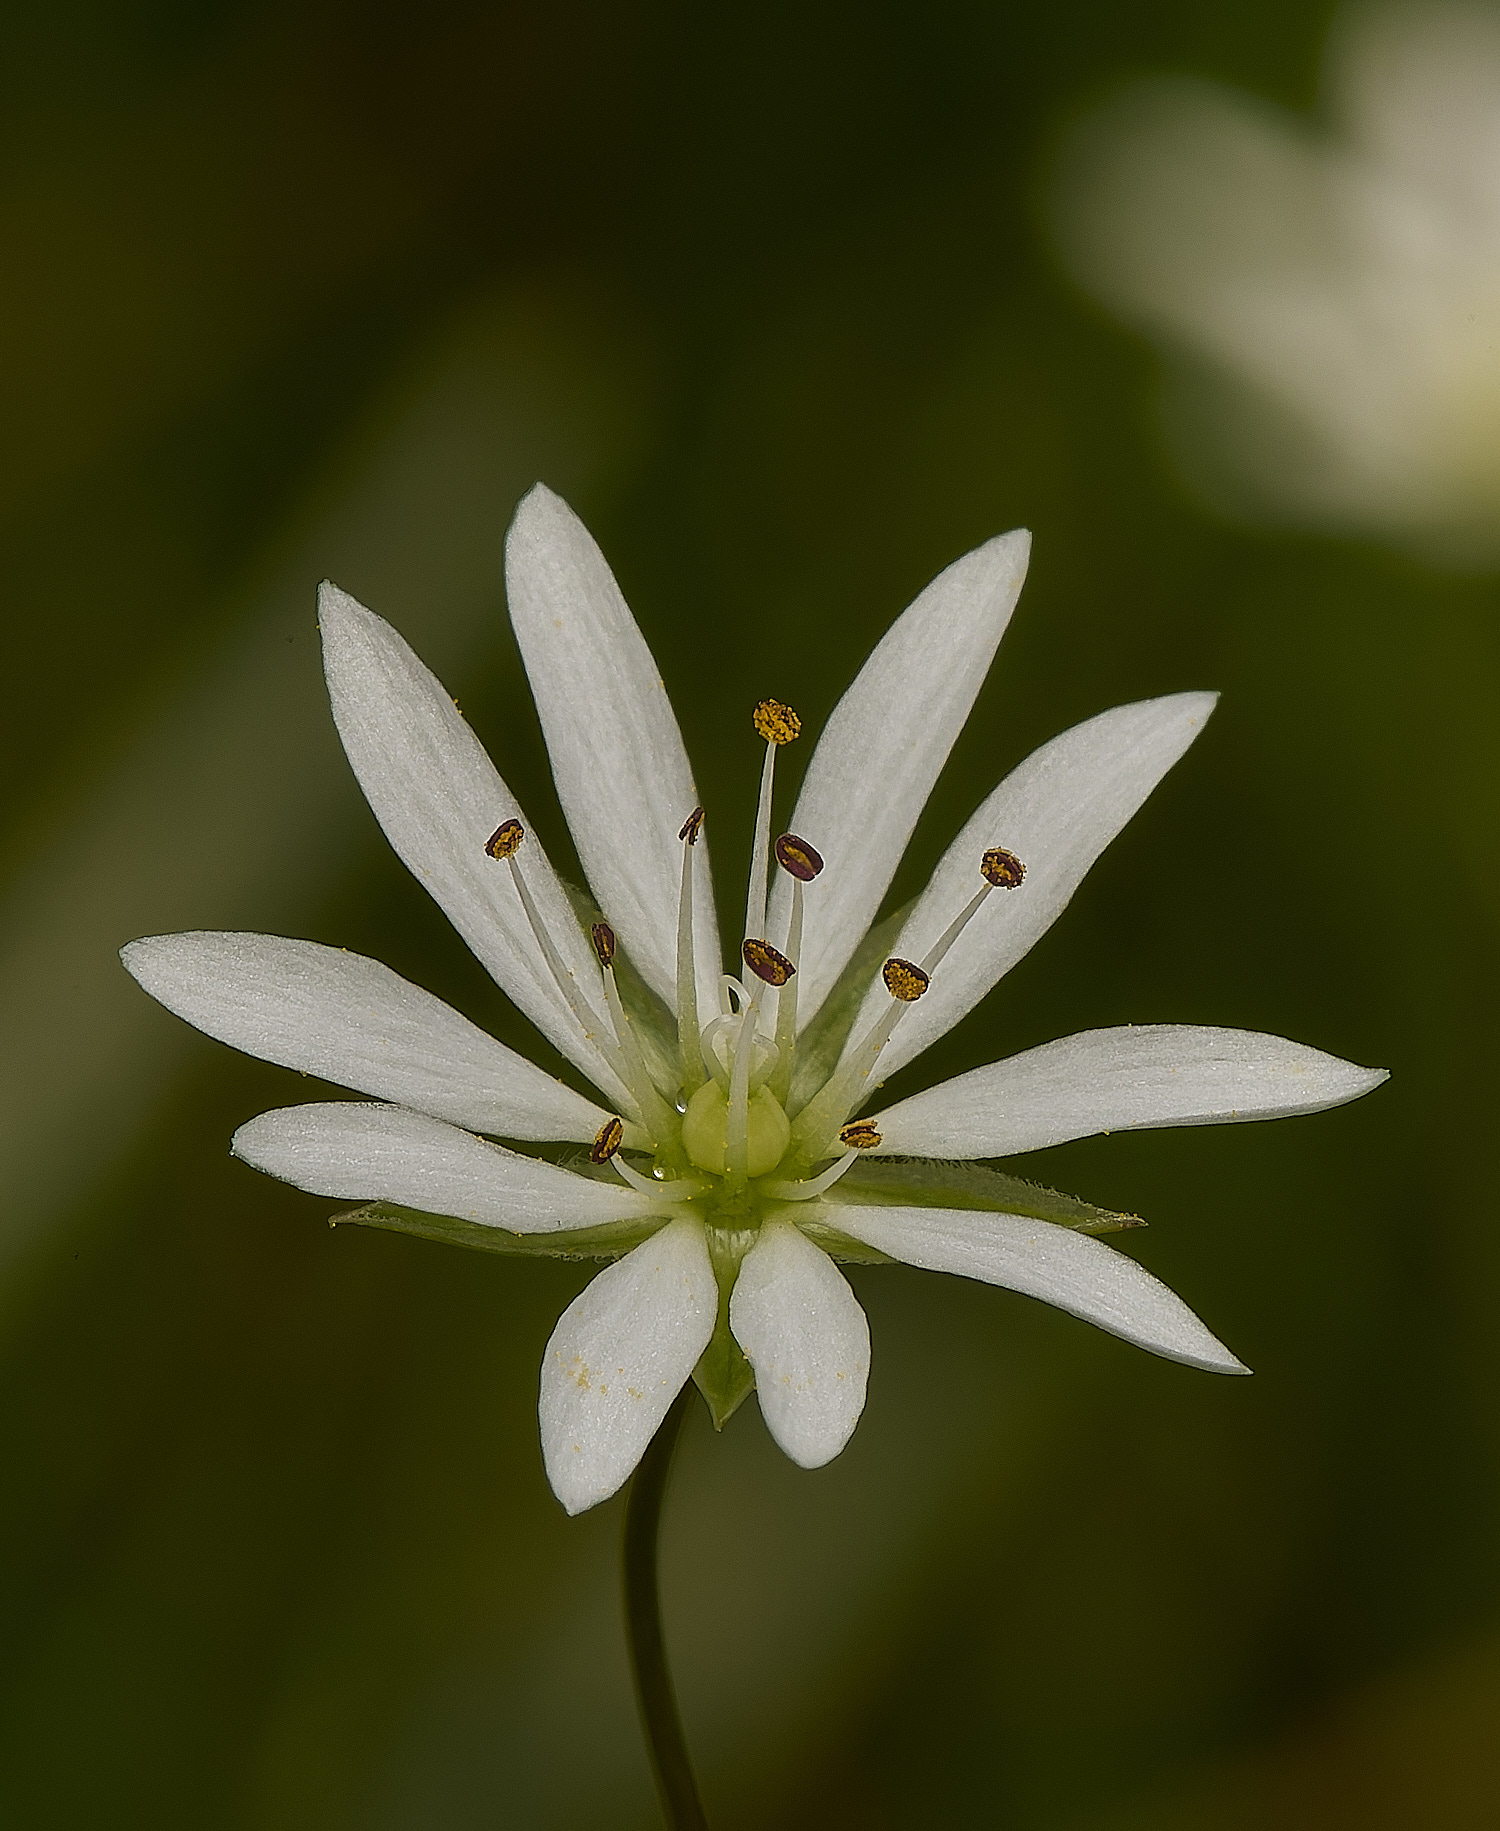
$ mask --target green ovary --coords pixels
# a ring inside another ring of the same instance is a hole
[[[682,1120],[682,1142],[691,1161],[698,1168],[722,1176],[726,1169],[725,1159],[728,1104],[726,1093],[712,1080],[693,1095]],[[748,1175],[755,1178],[777,1167],[790,1142],[791,1128],[786,1113],[764,1084],[750,1094],[748,1106]]]

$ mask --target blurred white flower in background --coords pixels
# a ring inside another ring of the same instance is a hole
[[[1169,357],[1168,425],[1189,481],[1218,506],[1240,516],[1384,538],[1441,564],[1477,569],[1500,564],[1500,11],[1410,7],[1349,13],[1332,34],[1325,71],[1326,127],[1303,122],[1247,95],[1204,81],[1168,78],[1134,86],[1077,124],[1066,140],[1051,204],[1055,232],[1072,272],[1111,309],[1146,332]]]

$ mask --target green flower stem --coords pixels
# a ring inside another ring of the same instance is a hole
[[[626,1507],[623,1558],[627,1637],[648,1751],[668,1831],[707,1831],[707,1822],[691,1768],[664,1647],[659,1600],[657,1540],[662,1507],[674,1451],[694,1391],[691,1380],[683,1388],[646,1451],[632,1479]]]

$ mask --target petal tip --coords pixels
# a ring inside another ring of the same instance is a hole
[[[544,524],[565,525],[581,524],[580,519],[565,499],[539,479],[526,492],[518,502],[506,535],[507,550],[514,540],[536,538]]]

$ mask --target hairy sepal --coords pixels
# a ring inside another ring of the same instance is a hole
[[[715,1430],[720,1432],[755,1387],[754,1372],[729,1327],[729,1303],[744,1255],[755,1236],[751,1233],[710,1226],[707,1230],[710,1257],[714,1267],[718,1289],[718,1310],[713,1337],[694,1370],[693,1379],[708,1406]]]
[[[666,1216],[652,1216],[592,1228],[521,1234],[460,1219],[377,1202],[331,1216],[329,1228],[351,1223],[488,1252],[508,1255],[580,1260],[618,1259],[666,1225]]]
[[[836,1230],[839,1204],[871,1206],[922,1206],[1007,1213],[1042,1220],[1087,1234],[1103,1234],[1146,1226],[1138,1216],[1115,1212],[1010,1175],[979,1163],[916,1159],[879,1158],[859,1162],[821,1198],[827,1224]]]

